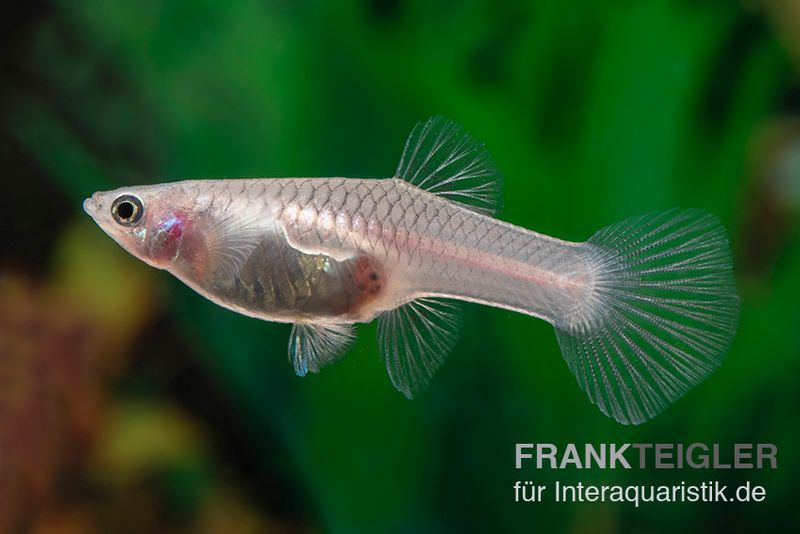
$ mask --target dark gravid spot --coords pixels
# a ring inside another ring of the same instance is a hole
[[[384,274],[382,265],[375,258],[365,255],[357,258],[352,265],[351,270],[354,285],[357,290],[357,294],[351,306],[353,311],[356,311],[364,305],[375,299],[381,292],[384,287]]]

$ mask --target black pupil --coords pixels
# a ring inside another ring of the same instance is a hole
[[[125,201],[119,204],[117,208],[117,213],[120,218],[124,220],[130,219],[134,214],[135,207],[131,202]]]

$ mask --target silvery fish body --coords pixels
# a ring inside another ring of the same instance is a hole
[[[155,267],[166,269],[203,296],[224,307],[252,317],[294,324],[288,349],[298,375],[315,370],[343,355],[354,338],[353,324],[379,319],[379,344],[394,386],[410,398],[425,386],[454,344],[458,324],[457,301],[481,303],[539,317],[554,325],[567,362],[582,387],[603,412],[624,423],[639,423],[653,416],[710,373],[723,359],[736,327],[738,307],[725,231],[714,217],[698,210],[677,210],[634,219],[606,228],[584,243],[563,241],[497,220],[490,215],[497,202],[500,178],[483,146],[452,122],[438,116],[414,128],[395,176],[387,179],[301,178],[198,180],[127,188],[93,194],[83,205],[96,222],[128,251]]]

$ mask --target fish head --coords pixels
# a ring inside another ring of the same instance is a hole
[[[129,253],[156,268],[165,269],[172,267],[187,238],[192,222],[192,208],[186,200],[187,196],[179,183],[153,186],[130,187],[97,192],[83,202],[83,208],[104,231]]]

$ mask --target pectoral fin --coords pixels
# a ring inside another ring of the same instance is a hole
[[[211,270],[223,273],[223,279],[231,279],[235,277],[262,241],[269,228],[264,222],[255,216],[239,217],[232,215],[219,216],[206,231],[206,244],[208,255],[208,266]]]

